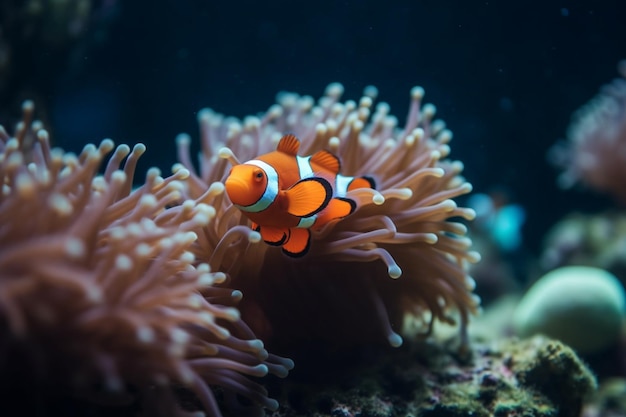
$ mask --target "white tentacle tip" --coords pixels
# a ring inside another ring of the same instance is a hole
[[[385,201],[385,199],[383,195],[379,193],[375,193],[372,198],[372,202],[376,205],[382,205]]]
[[[295,365],[295,362],[291,359],[287,358],[283,358],[282,360],[282,364],[287,370],[291,370],[294,369]]]
[[[188,146],[191,142],[191,137],[186,133],[181,133],[177,135],[175,139],[176,143],[180,146]]]
[[[388,340],[389,344],[393,347],[399,347],[403,344],[403,340],[401,336],[400,335],[396,333],[393,333],[388,336]]]
[[[273,399],[267,399],[265,405],[268,410],[273,411],[277,411],[279,407],[279,404],[277,400]]]
[[[228,158],[234,157],[234,153],[228,148],[227,147],[223,147],[218,150],[218,154],[219,158],[226,159],[230,159]]]
[[[225,190],[225,187],[223,183],[219,182],[215,182],[210,185],[209,189],[209,193],[212,195],[218,195],[222,194]]]
[[[257,243],[261,241],[261,235],[259,232],[255,231],[250,231],[250,232],[248,235],[248,239],[250,243]]]
[[[238,321],[241,317],[239,310],[233,307],[229,308],[227,308],[222,311],[225,315],[225,319],[232,322]]]
[[[474,264],[480,262],[481,258],[481,256],[479,252],[475,251],[469,251],[467,254],[468,258],[467,258],[469,262],[474,263]]]
[[[412,99],[417,100],[421,100],[425,94],[425,91],[423,87],[419,86],[414,86],[411,90],[410,94]]]
[[[252,366],[250,369],[250,373],[252,376],[261,377],[266,376],[269,372],[269,368],[264,364],[258,364],[260,365]]]
[[[433,244],[437,243],[439,239],[436,233],[426,233],[424,242],[428,244]]]
[[[402,271],[400,267],[396,265],[391,265],[393,266],[389,266],[388,270],[388,274],[391,278],[395,279],[399,278],[402,274]]]
[[[264,349],[264,345],[262,341],[258,339],[254,339],[247,342],[251,350],[259,352],[262,351]]]

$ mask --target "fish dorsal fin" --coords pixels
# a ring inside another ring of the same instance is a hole
[[[326,150],[322,150],[317,152],[312,156],[310,161],[323,167],[334,174],[338,174],[340,170],[340,162],[339,158],[330,152]]]
[[[312,177],[301,180],[285,191],[288,203],[287,212],[292,215],[300,217],[306,217],[314,215],[324,209],[328,204],[332,196],[332,188],[329,182],[322,178],[316,177]]]
[[[280,140],[277,146],[277,151],[285,153],[293,156],[297,155],[299,149],[300,143],[299,139],[293,134],[285,134]]]

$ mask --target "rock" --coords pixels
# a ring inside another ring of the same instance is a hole
[[[362,361],[344,369],[335,365],[325,371],[327,358],[310,370],[316,376],[299,374],[302,368],[296,368],[290,378],[281,381],[280,409],[272,415],[278,417],[332,416],[341,417],[381,417],[404,416],[435,417],[498,417],[513,416],[554,417],[579,417],[585,400],[589,398],[596,388],[596,381],[593,375],[572,349],[560,342],[539,336],[525,340],[503,338],[486,343],[470,342],[469,355],[459,355],[458,350],[452,347],[455,343],[435,343],[429,340],[420,342],[408,338],[403,346],[395,349],[389,348],[376,352],[367,349]],[[351,360],[359,356],[359,351],[351,351]]]
[[[615,377],[604,380],[590,402],[583,409],[582,417],[605,417],[612,416],[617,417],[626,415],[626,378],[620,377]]]

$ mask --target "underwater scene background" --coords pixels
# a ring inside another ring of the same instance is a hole
[[[3,180],[0,214],[0,394],[2,415],[183,415],[362,416],[626,416],[626,47],[626,6],[621,1],[272,1],[159,0],[151,2],[108,0],[1,0],[0,11],[0,174]],[[313,233],[310,252],[298,259],[288,258],[275,247],[230,202],[223,186],[231,165],[275,150],[278,137],[292,132],[302,141],[301,156],[330,149],[347,175],[374,175],[376,189],[347,192],[357,208],[351,215]]]

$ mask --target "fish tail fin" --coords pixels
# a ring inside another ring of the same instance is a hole
[[[370,176],[362,176],[360,177],[355,177],[349,185],[347,190],[350,191],[361,188],[367,188],[376,189],[376,184],[374,178]]]
[[[342,219],[353,213],[356,209],[356,202],[351,199],[343,197],[334,197],[329,203],[326,208],[320,213],[317,216],[314,228],[317,230],[329,222]]]

